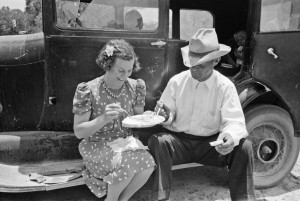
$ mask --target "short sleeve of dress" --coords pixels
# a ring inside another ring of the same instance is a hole
[[[73,100],[73,107],[72,112],[75,114],[82,114],[91,110],[91,90],[89,86],[85,83],[80,83],[77,87]]]
[[[136,104],[134,105],[139,106],[145,106],[146,89],[146,85],[144,81],[145,80],[139,79],[137,79],[136,86],[136,93],[137,95]]]

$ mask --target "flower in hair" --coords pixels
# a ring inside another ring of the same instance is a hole
[[[105,51],[108,57],[112,56],[115,49],[114,50],[114,46],[107,45]]]

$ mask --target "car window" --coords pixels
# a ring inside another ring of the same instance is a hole
[[[212,14],[210,12],[201,10],[186,10],[182,9],[181,11],[180,9],[180,39],[187,40],[189,40],[192,36],[199,28],[212,28],[214,23]]]
[[[93,0],[89,3],[84,2],[80,2],[80,0],[56,0],[57,26],[63,28],[75,29],[98,30],[135,31],[147,31],[156,30],[158,27],[159,17],[158,0],[138,0],[140,1],[132,0]]]
[[[41,1],[36,1],[29,3],[24,0],[16,2],[11,0],[9,1],[0,0],[0,36],[9,35],[20,35],[37,33],[42,32],[42,11],[41,7],[42,7]]]
[[[262,0],[261,14],[260,25],[260,31],[263,32],[273,32],[284,31],[299,30],[300,28],[300,1],[298,0]]]
[[[156,30],[158,27],[158,8],[153,8],[133,7],[124,7],[124,29],[127,30]]]

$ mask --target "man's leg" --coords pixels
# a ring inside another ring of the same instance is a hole
[[[255,197],[253,178],[253,168],[254,162],[253,155],[252,142],[246,139],[241,139],[239,145],[235,147],[231,153],[226,156],[227,161],[229,170],[229,180],[230,194],[233,201],[252,201],[256,200]]]
[[[218,153],[215,149],[215,147],[211,147],[208,142],[217,140],[218,134],[209,137],[199,138],[193,142],[193,160],[201,164],[206,165],[220,167],[228,166],[229,170],[229,183],[230,193],[232,201],[251,201],[255,200],[254,186],[253,181],[253,152],[252,145],[251,141],[245,139],[241,139],[239,145],[235,147],[233,151],[227,155],[222,155]]]
[[[158,133],[160,134],[155,134],[150,137],[148,141],[148,147],[156,162],[157,167],[153,174],[154,178],[153,185],[153,198],[160,200],[168,200],[169,198],[171,185],[172,175],[172,165],[185,163],[190,162],[191,158],[190,154],[187,150],[189,145],[184,145],[184,142],[179,138],[173,135],[165,133]]]

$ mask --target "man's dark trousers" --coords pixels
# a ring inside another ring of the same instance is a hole
[[[153,187],[153,198],[157,200],[168,200],[170,193],[172,177],[172,165],[175,165],[194,162],[210,166],[223,167],[227,166],[229,170],[229,180],[230,196],[233,201],[242,201],[255,200],[254,186],[253,181],[253,150],[251,141],[245,139],[241,139],[239,145],[235,147],[233,151],[226,155],[220,155],[215,149],[215,147],[210,146],[209,142],[216,140],[219,134],[207,137],[196,136],[183,133],[173,132],[163,128],[163,132],[151,136],[148,141],[148,145],[151,153],[154,157],[157,165],[157,167],[153,174],[154,178]]]

